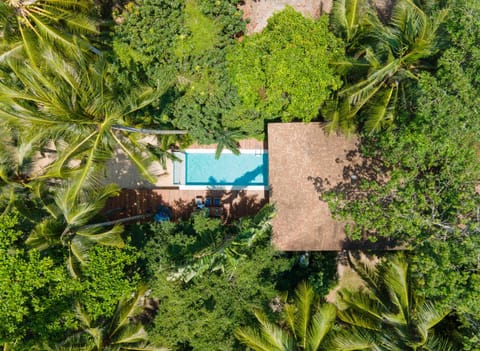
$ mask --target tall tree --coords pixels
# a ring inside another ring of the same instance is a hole
[[[14,56],[24,51],[31,60],[35,62],[38,44],[49,44],[61,48],[66,53],[77,52],[77,46],[93,49],[84,35],[97,33],[96,24],[92,16],[93,1],[89,0],[67,1],[43,0],[20,1],[16,0],[2,0],[0,4],[0,63],[8,57]]]
[[[53,345],[48,350],[62,351],[73,350],[105,351],[124,351],[128,350],[147,351],[166,351],[166,349],[149,343],[147,333],[139,319],[139,315],[142,311],[141,301],[145,298],[146,289],[141,286],[133,296],[126,297],[118,302],[112,318],[106,319],[92,320],[88,314],[84,311],[80,305],[77,306],[77,314],[81,328],[79,332],[67,337],[61,344]]]
[[[242,42],[230,51],[227,55],[227,61],[231,80],[237,88],[239,95],[247,109],[253,110],[260,114],[257,119],[250,122],[252,126],[261,118],[268,120],[280,118],[284,121],[291,121],[295,119],[309,121],[317,117],[320,106],[341,86],[342,82],[329,62],[342,58],[344,49],[342,42],[329,31],[326,17],[322,17],[316,20],[306,18],[290,6],[270,18],[267,26],[263,31],[244,38]]]
[[[348,326],[333,338],[332,350],[364,350],[389,351],[452,350],[452,346],[445,340],[435,335],[432,329],[449,313],[448,309],[440,308],[433,303],[425,301],[415,294],[406,259],[402,254],[390,255],[388,260],[373,261],[359,259],[349,256],[351,266],[360,278],[360,283],[353,286],[343,287],[341,279],[336,303],[339,309],[338,316]]]
[[[249,327],[241,328],[236,331],[236,335],[239,340],[253,350],[260,351],[283,351],[304,350],[308,351],[325,350],[325,339],[327,334],[333,325],[336,315],[336,309],[333,305],[327,304],[320,306],[318,302],[318,298],[315,294],[312,287],[303,282],[296,288],[293,303],[286,304],[284,307],[284,315],[282,323],[285,327],[269,322],[265,315],[259,312],[254,313],[260,325],[260,330],[254,329]]]
[[[113,92],[107,81],[104,62],[101,58],[92,64],[87,61],[74,64],[65,61],[51,50],[47,49],[43,52],[44,61],[41,69],[14,61],[10,62],[10,66],[18,81],[16,86],[0,83],[0,90],[2,94],[0,101],[0,114],[5,130],[15,130],[25,141],[34,144],[37,150],[52,142],[58,155],[42,176],[42,178],[66,178],[75,179],[69,188],[69,201],[75,201],[81,189],[89,182],[99,181],[100,172],[106,160],[112,157],[114,148],[122,150],[132,161],[149,181],[154,181],[154,176],[148,171],[148,164],[153,158],[146,145],[139,142],[138,132],[149,132],[148,130],[132,128],[130,116],[161,96],[162,90],[149,87],[139,87],[133,91],[119,96]],[[155,131],[153,133],[169,134],[177,132]]]
[[[348,131],[352,131],[359,125],[369,132],[377,132],[384,128],[392,126],[398,113],[399,99],[403,91],[405,83],[413,79],[417,79],[419,71],[424,67],[424,60],[434,56],[440,48],[440,26],[444,20],[447,13],[445,9],[427,14],[411,0],[398,0],[394,6],[391,18],[386,25],[382,23],[375,12],[371,10],[364,10],[365,15],[363,21],[358,19],[361,14],[360,10],[366,6],[362,1],[348,0],[337,3],[335,9],[332,13],[332,22],[336,24],[347,40],[354,41],[356,48],[353,53],[361,60],[353,65],[358,68],[362,63],[367,64],[368,70],[365,75],[356,73],[351,76],[358,77],[345,86],[338,94],[338,100],[330,104],[324,111],[325,118],[330,121],[330,129],[338,128]],[[362,40],[358,40],[357,33],[363,31]]]

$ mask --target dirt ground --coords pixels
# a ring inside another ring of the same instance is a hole
[[[324,13],[329,13],[332,7],[333,0],[244,0],[242,5],[238,6],[244,11],[244,19],[248,20],[247,29],[247,34],[250,34],[262,31],[267,24],[267,20],[276,12],[281,11],[285,6],[289,5],[306,16],[317,18]],[[383,16],[388,15],[388,12],[391,7],[394,0],[376,0],[375,3],[377,9]]]

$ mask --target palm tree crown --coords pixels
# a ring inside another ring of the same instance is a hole
[[[365,1],[357,0],[346,0],[336,3],[332,21],[341,29],[350,45],[355,51],[354,55],[360,59],[351,66],[357,68],[366,66],[369,70],[357,80],[348,85],[338,93],[338,101],[328,106],[324,114],[331,123],[330,128],[335,129],[339,128],[348,131],[355,129],[358,124],[362,124],[366,131],[375,132],[393,125],[397,112],[399,95],[403,90],[404,82],[416,78],[423,59],[429,58],[438,52],[440,43],[438,36],[439,29],[447,13],[446,8],[428,15],[411,0],[398,0],[393,9],[392,16],[387,24],[383,24],[372,9],[365,9],[366,5]],[[363,22],[358,18],[364,18]]]
[[[448,314],[449,310],[441,308],[432,303],[427,302],[415,295],[408,271],[408,265],[403,255],[398,254],[376,264],[365,260],[359,260],[349,256],[352,267],[361,279],[361,286],[341,288],[338,293],[336,304],[339,309],[338,317],[349,326],[333,338],[333,350],[365,350],[386,351],[431,350],[442,351],[451,350],[448,342],[434,335],[432,328],[437,324]]]
[[[61,1],[55,0],[1,0],[0,5],[0,25],[1,41],[0,48],[1,62],[5,58],[20,52],[23,48],[31,60],[35,60],[35,53],[38,43],[47,43],[59,46],[67,52],[75,48],[79,44],[85,48],[92,46],[80,35],[97,33],[96,24],[91,15],[94,3],[90,0]]]
[[[96,351],[125,351],[129,350],[146,351],[167,351],[164,348],[148,342],[148,335],[138,317],[142,311],[141,300],[145,298],[146,287],[142,286],[132,296],[119,301],[113,315],[110,319],[93,321],[78,304],[77,309],[77,315],[80,322],[81,330],[77,333],[67,338],[64,342],[49,349],[51,351],[83,350]]]
[[[284,327],[269,322],[263,314],[258,312],[255,315],[260,324],[260,330],[256,330],[251,328],[243,328],[236,331],[236,335],[239,340],[253,350],[262,351],[287,351],[302,350],[311,351],[322,350],[325,343],[325,337],[332,326],[336,315],[336,310],[333,305],[327,304],[320,306],[312,288],[303,282],[296,289],[293,304],[287,304],[285,307]]]

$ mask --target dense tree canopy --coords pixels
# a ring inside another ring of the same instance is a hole
[[[451,33],[451,48],[444,52],[438,62],[438,70],[434,75],[422,74],[416,84],[410,88],[407,96],[412,112],[401,115],[393,132],[381,133],[375,136],[363,136],[363,154],[382,161],[374,172],[388,172],[390,178],[381,182],[364,179],[360,182],[360,191],[355,198],[336,193],[332,208],[340,215],[354,220],[351,235],[356,238],[368,232],[371,238],[380,237],[400,240],[413,250],[409,256],[414,268],[414,276],[419,289],[426,297],[433,298],[456,310],[460,319],[470,331],[471,341],[466,340],[465,349],[478,347],[478,335],[479,298],[478,291],[479,267],[476,258],[480,242],[478,216],[480,201],[476,187],[480,180],[479,145],[480,117],[477,106],[479,102],[478,81],[479,68],[476,60],[469,59],[478,54],[478,49],[472,43],[471,38],[478,37],[478,27],[471,21],[458,20],[457,15],[451,14],[446,21],[446,27]],[[465,2],[456,2],[457,10],[470,14],[479,12],[478,6]]]
[[[254,120],[241,120],[236,123],[249,123],[253,126],[246,129],[263,131],[263,120],[280,119],[284,121],[300,120],[310,121],[318,116],[318,110],[326,100],[330,98],[332,93],[342,85],[340,78],[330,65],[331,61],[340,60],[343,56],[342,42],[336,38],[328,29],[328,22],[326,16],[316,20],[306,18],[292,8],[288,7],[270,18],[267,27],[260,33],[243,38],[241,44],[233,48],[228,55],[229,73],[246,108],[256,110],[261,117]]]
[[[245,25],[241,18],[241,12],[235,7],[236,1],[194,0],[185,1],[175,0],[144,0],[131,7],[123,14],[124,22],[116,28],[113,40],[114,53],[117,58],[112,68],[115,72],[122,89],[129,89],[132,82],[156,84],[163,82],[169,83],[171,88],[163,99],[157,101],[157,105],[147,112],[149,119],[155,123],[169,122],[178,128],[188,130],[193,139],[203,143],[214,143],[226,126],[233,127],[229,122],[239,116],[235,111],[238,101],[235,90],[228,81],[225,69],[225,48],[235,44],[234,36],[243,31]]]
[[[308,278],[317,291],[325,293],[333,279],[333,275],[321,273],[322,267],[334,265],[333,256],[312,255],[308,264],[302,266],[299,262],[299,256],[286,254],[275,251],[269,242],[271,231],[267,221],[272,210],[268,207],[260,210],[260,216],[239,221],[228,227],[223,226],[218,220],[207,218],[201,213],[194,215],[189,221],[152,225],[148,231],[151,238],[145,247],[145,258],[148,262],[147,269],[153,276],[152,294],[159,299],[158,313],[151,331],[154,340],[175,350],[219,350],[239,348],[233,333],[237,327],[250,324],[253,319],[251,312],[253,308],[266,307],[269,302],[279,294],[278,290],[292,290],[301,279]]]
[[[480,101],[480,3],[476,0],[398,0],[390,11],[378,12],[365,0],[337,0],[331,18],[309,19],[289,8],[272,16],[265,31],[247,37],[238,1],[196,0],[82,1],[1,1],[0,6],[0,201],[0,344],[4,349],[95,350],[156,350],[160,344],[177,351],[242,349],[233,332],[242,327],[244,340],[256,340],[254,309],[262,326],[259,347],[266,349],[354,349],[360,347],[370,350],[449,349],[445,336],[467,351],[480,350],[480,269],[479,265]],[[182,221],[124,226],[106,221],[100,212],[107,198],[119,193],[116,184],[103,184],[105,164],[120,148],[150,181],[149,160],[173,158],[170,148],[196,143],[217,143],[217,155],[223,147],[238,151],[238,140],[248,136],[264,137],[265,121],[317,120],[320,110],[332,129],[341,128],[350,131],[359,126],[374,134],[360,133],[360,150],[367,162],[344,172],[346,182],[324,194],[335,214],[349,220],[349,237],[393,240],[406,249],[405,259],[381,260],[377,267],[355,267],[362,279],[353,287],[339,289],[337,320],[331,305],[317,309],[315,303],[331,289],[336,273],[336,253],[279,253],[271,245],[273,207],[267,205],[252,217],[225,221],[209,218],[205,209]],[[164,134],[174,127],[188,132],[188,136],[161,135],[157,146],[140,142],[138,132]],[[51,155],[47,169],[35,169],[35,161],[46,154]],[[299,288],[295,302],[285,297],[304,279],[310,285]],[[95,20],[92,14],[100,7],[105,18]]]

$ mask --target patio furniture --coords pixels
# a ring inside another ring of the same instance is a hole
[[[171,212],[169,208],[165,206],[159,206],[158,205],[157,210],[153,217],[154,221],[159,222],[170,221],[171,216]]]
[[[202,209],[206,206],[205,205],[203,201],[203,197],[201,196],[196,196],[195,200],[195,204],[197,208]]]
[[[205,206],[212,206],[212,198],[210,197],[206,197],[205,200]]]

